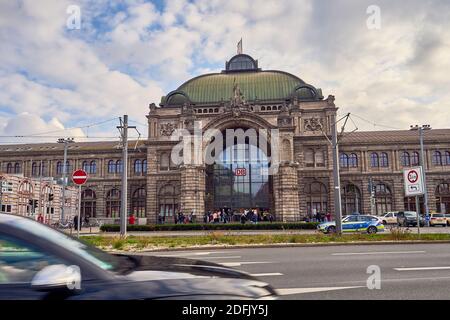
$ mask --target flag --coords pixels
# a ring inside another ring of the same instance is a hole
[[[242,54],[243,50],[242,49],[242,38],[241,38],[237,45],[237,54]]]

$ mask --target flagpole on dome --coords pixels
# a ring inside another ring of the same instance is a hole
[[[242,42],[242,38],[241,38],[237,45],[237,54],[242,54],[243,52]]]

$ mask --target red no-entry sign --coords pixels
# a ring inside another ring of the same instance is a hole
[[[73,182],[77,185],[82,185],[86,183],[88,177],[86,172],[83,170],[80,169],[73,172],[72,177]]]

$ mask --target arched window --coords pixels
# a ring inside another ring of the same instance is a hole
[[[356,154],[355,153],[351,153],[353,154],[350,154],[348,161],[349,165],[349,167],[354,167],[352,168],[358,167],[358,158]]]
[[[349,165],[349,159],[347,154],[345,153],[341,153],[340,156],[340,167],[345,168],[347,168]]]
[[[115,162],[113,160],[109,160],[108,163],[108,173],[115,173],[116,168],[115,166]]]
[[[145,158],[142,162],[142,172],[145,173],[147,172],[147,161]]]
[[[91,189],[86,189],[82,192],[81,197],[81,215],[83,218],[85,217],[89,218],[94,217],[96,217],[96,193]]]
[[[343,215],[350,215],[356,213],[361,213],[361,194],[359,188],[353,184],[349,183],[343,187],[342,192],[342,211]]]
[[[14,173],[19,174],[17,173],[21,173],[21,168],[20,163],[15,163],[14,168]]]
[[[32,207],[29,203],[29,200],[31,200],[33,195],[33,191],[31,183],[29,181],[25,180],[19,185],[18,192],[18,214],[23,215],[30,215],[32,212]]]
[[[92,174],[96,174],[96,162],[97,161],[93,160],[90,163],[90,173]]]
[[[380,162],[380,166],[383,167],[387,167],[389,166],[388,155],[387,153],[383,152],[382,154],[381,152]]]
[[[437,187],[436,194],[436,202],[437,212],[442,213],[450,213],[450,190],[449,183],[442,183]]]
[[[375,188],[375,199],[376,207],[375,205],[377,215],[381,215],[387,212],[388,212],[392,211],[392,194],[390,188],[384,183],[378,183]]]
[[[58,161],[56,165],[56,172],[58,175],[63,173],[63,165],[62,161]]]
[[[90,166],[88,162],[87,161],[83,161],[82,166],[82,168],[85,172],[90,173]]]
[[[408,211],[412,211],[416,212],[416,201],[415,197],[404,197],[404,210]],[[423,196],[419,196],[419,204],[420,212],[425,212],[424,199],[424,197]]]
[[[450,165],[450,151],[446,151],[445,154],[445,160],[444,158],[445,165]]]
[[[39,176],[40,174],[40,168],[36,162],[33,162],[32,165],[32,176]]]
[[[123,171],[123,165],[122,160],[117,160],[116,163],[116,173],[122,173]]]
[[[107,192],[106,199],[106,216],[109,217],[120,217],[121,198],[121,192],[117,188],[113,188]]]
[[[139,188],[134,191],[132,197],[132,213],[137,217],[145,217],[146,213],[146,192],[144,188]]]
[[[420,162],[419,159],[419,153],[417,152],[413,152],[411,156],[411,165],[416,166],[418,166]]]
[[[177,211],[178,213],[180,192],[178,186],[172,184],[168,184],[161,187],[158,193],[158,202],[159,212],[158,223],[171,223],[175,222],[176,215]]]
[[[305,189],[307,208],[307,212],[310,218],[314,214],[318,212],[325,213],[327,212],[328,204],[328,195],[326,186],[320,182],[313,182],[306,185]]]
[[[410,156],[408,152],[404,151],[404,153],[403,151],[400,158],[401,164],[402,166],[406,167],[411,165]]]
[[[5,171],[9,174],[13,173],[13,167],[12,163],[8,163],[7,166],[7,170]]]
[[[433,164],[439,166],[443,165],[442,164],[442,155],[440,151],[435,151],[433,154]]]
[[[371,167],[379,167],[379,157],[377,153],[373,152],[374,153],[371,153],[370,159]]]
[[[134,162],[134,173],[139,174],[142,172],[142,163],[140,159],[136,159]]]

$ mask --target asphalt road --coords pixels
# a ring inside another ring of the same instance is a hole
[[[397,245],[355,245],[343,246],[235,249],[156,252],[144,254],[166,256],[177,256],[211,261],[245,271],[272,285],[281,295],[281,299],[312,299],[316,300],[329,299],[362,299],[366,300],[381,299],[450,299],[450,244],[421,244]],[[374,273],[367,273],[369,266],[378,266],[380,271],[380,289],[376,289],[377,281],[369,281],[375,288],[370,290],[367,286],[367,280]]]

